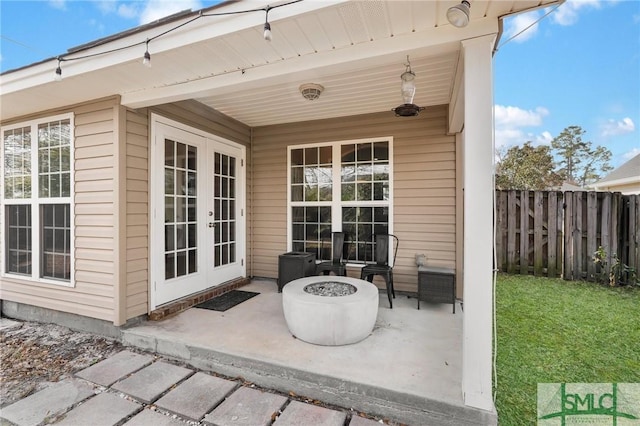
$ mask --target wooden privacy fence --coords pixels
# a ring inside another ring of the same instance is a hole
[[[620,262],[637,271],[640,267],[640,195],[623,195],[619,193],[601,192],[512,191],[497,190],[496,195],[496,267],[501,271],[513,274],[531,274],[539,276],[560,277],[569,280],[596,280],[597,276],[604,273],[608,276],[615,254]],[[606,259],[604,269],[593,261],[593,255],[600,246],[604,248]]]

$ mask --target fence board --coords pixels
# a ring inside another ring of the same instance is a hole
[[[507,257],[508,261],[507,272],[513,275],[516,271],[516,259],[517,255],[516,246],[516,231],[517,233],[516,224],[516,217],[517,196],[516,191],[508,191],[508,227],[507,232],[508,236],[507,249]]]
[[[545,218],[543,214],[544,200],[544,194],[538,190],[534,194],[534,251],[534,276],[542,276],[544,267],[544,243],[546,234],[544,228]]]
[[[635,261],[635,265],[636,271],[640,272],[638,269],[640,269],[640,216],[640,194],[633,197],[635,200],[635,220],[633,221],[634,227],[634,231],[632,235],[632,238],[634,242]]]
[[[601,245],[607,254],[605,261],[604,272],[601,267],[596,268],[596,272],[600,272],[608,276],[610,271],[611,259],[611,237],[612,239],[611,221],[612,193],[605,193],[603,197],[601,219]]]
[[[507,259],[507,224],[507,193],[503,191],[497,191],[496,194],[496,239],[496,269],[502,271],[506,271]]]
[[[610,249],[608,252],[608,256],[609,260],[608,264],[611,265],[612,261],[611,257],[614,253],[619,254],[619,241],[621,236],[620,233],[619,222],[622,211],[621,207],[623,206],[620,192],[612,194],[611,219],[611,232],[612,236],[616,236],[611,238],[611,244]]]
[[[638,234],[640,231],[640,195],[630,196],[628,201],[629,215],[629,255],[626,264],[631,268],[637,271],[640,266],[640,255],[639,238]]]
[[[529,195],[529,191],[522,191],[520,201],[520,257],[520,274],[524,275],[528,274],[529,268]]]
[[[574,214],[573,203],[573,192],[565,192],[564,197],[565,212],[564,219],[564,248],[563,278],[567,280],[573,280],[573,255],[574,251],[572,241],[573,237],[572,233],[573,229]]]
[[[550,192],[546,195],[548,196],[547,228],[547,248],[548,252],[547,257],[547,275],[550,277],[556,277],[558,269],[557,264],[558,256],[557,258],[558,240],[557,242],[558,234],[558,226],[557,217],[558,213],[557,192]]]
[[[573,235],[574,249],[574,270],[573,268],[574,275],[573,279],[580,279],[583,275],[583,264],[584,266],[583,257],[584,253],[583,242],[583,234],[584,230],[583,225],[583,215],[585,210],[583,192],[574,192],[574,208],[575,218]]]
[[[598,223],[597,219],[598,215],[598,194],[595,192],[587,192],[587,220],[586,227],[587,237],[585,258],[589,260],[597,248],[597,239]],[[595,281],[596,278],[595,273],[595,263],[592,261],[586,261],[586,277],[588,281]]]

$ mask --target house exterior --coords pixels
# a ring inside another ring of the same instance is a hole
[[[640,194],[640,153],[612,171],[607,176],[589,186],[598,191],[620,192],[625,195],[636,194]]]
[[[278,277],[278,256],[286,251],[315,251],[321,230],[349,230],[355,249],[348,274],[357,276],[369,253],[371,233],[388,230],[401,241],[394,269],[396,291],[417,292],[416,253],[425,253],[429,265],[456,268],[459,298],[464,299],[463,392],[467,406],[492,411],[492,226],[493,168],[492,59],[505,16],[557,3],[553,0],[472,2],[469,25],[458,29],[447,21],[446,11],[458,2],[346,1],[315,2],[226,2],[200,12],[187,12],[70,50],[67,54],[2,74],[0,84],[2,142],[2,208],[0,212],[0,292],[4,309],[46,312],[53,319],[69,314],[107,327],[120,327],[192,295],[239,283],[250,277]],[[396,117],[391,109],[401,104],[399,76],[407,69],[407,59],[416,77],[415,104],[426,108],[416,117]],[[300,95],[300,86],[309,82],[324,86],[319,98],[311,101]],[[274,39],[267,43],[262,35],[266,11]],[[150,53],[151,69],[141,64],[145,48]]]

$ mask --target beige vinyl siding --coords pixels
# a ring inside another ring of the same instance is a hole
[[[447,105],[425,109],[417,118],[397,118],[390,112],[318,121],[260,127],[254,129],[252,150],[253,198],[253,243],[252,272],[253,276],[277,277],[278,255],[287,250],[287,146],[291,145],[393,136],[393,153],[394,233],[401,241],[394,272],[395,288],[400,291],[417,291],[417,268],[415,264],[415,253],[427,254],[429,265],[456,267],[456,153],[455,136],[447,135]],[[349,273],[356,276],[360,270],[354,268]]]
[[[193,101],[183,101],[175,103],[157,106],[152,108],[152,111],[165,117],[237,143],[246,146],[250,146],[251,129],[244,124],[208,107],[200,103]]]
[[[596,189],[597,191],[620,192],[623,194],[640,194],[640,182],[633,182],[625,184],[613,184],[609,186],[600,186]]]
[[[116,243],[116,234],[114,213],[117,193],[114,185],[116,125],[119,98],[109,98],[43,114],[42,117],[69,112],[74,113],[74,175],[75,183],[74,192],[75,214],[74,245],[75,287],[68,287],[5,277],[1,278],[3,299],[114,322],[114,287],[117,283]]]
[[[146,314],[148,310],[149,282],[149,261],[148,257],[149,247],[149,230],[148,226],[149,214],[149,179],[149,154],[148,117],[145,111],[135,112],[127,109],[125,113],[125,132],[126,136],[125,173],[126,188],[125,203],[125,251],[126,255],[123,279],[126,283],[126,302],[124,308],[127,319]]]

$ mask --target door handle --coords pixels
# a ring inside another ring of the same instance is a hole
[[[208,225],[208,227],[213,228],[217,227],[215,226],[217,225],[213,222],[209,222]]]

